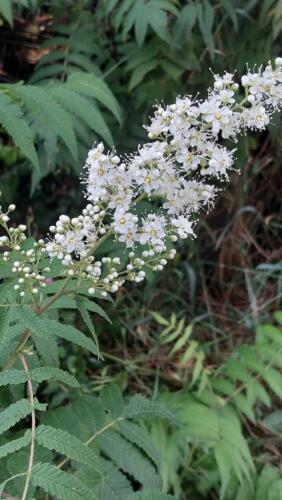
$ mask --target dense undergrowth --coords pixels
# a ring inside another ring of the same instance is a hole
[[[141,288],[133,284],[120,289],[113,301],[98,301],[97,309],[85,302],[77,313],[67,302],[53,312],[52,321],[73,325],[86,335],[98,335],[100,358],[76,345],[60,340],[58,350],[52,340],[37,337],[38,358],[27,345],[26,355],[36,389],[38,430],[35,452],[37,461],[27,498],[77,498],[161,500],[167,498],[187,499],[274,500],[282,498],[281,451],[282,416],[281,405],[282,390],[281,283],[281,118],[277,115],[267,131],[240,139],[236,162],[242,175],[233,174],[228,188],[219,196],[214,210],[200,220],[197,239],[179,244],[177,256],[162,273],[149,275]],[[238,81],[246,65],[262,64],[281,54],[282,0],[244,1],[125,0],[71,1],[0,1],[1,25],[0,117],[2,125],[0,142],[2,205],[17,203],[16,222],[26,224],[31,237],[41,237],[59,213],[75,214],[82,205],[82,195],[78,180],[86,153],[93,142],[102,139],[120,153],[129,153],[146,139],[142,126],[156,101],[172,102],[178,94],[203,94],[215,74],[237,68]],[[4,498],[22,498],[26,477],[20,474],[28,467],[30,438],[30,408],[26,404],[29,388],[16,371],[10,381],[1,371],[0,430],[4,433],[0,445],[0,481]],[[7,327],[13,323],[2,306],[0,314],[1,366],[7,368],[5,345]],[[0,305],[6,304],[6,268],[0,268],[3,288]],[[47,366],[55,363],[57,371],[39,372],[42,359]],[[102,248],[111,255],[113,248],[108,242]],[[9,416],[5,408],[17,400]],[[112,320],[108,324],[99,304]]]

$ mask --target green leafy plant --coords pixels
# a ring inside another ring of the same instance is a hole
[[[1,123],[23,153],[33,164],[36,169],[33,186],[43,177],[53,170],[58,163],[57,153],[60,149],[61,161],[68,161],[75,169],[78,156],[78,152],[86,148],[86,143],[98,135],[111,145],[113,140],[110,130],[97,106],[97,102],[102,103],[104,107],[109,109],[117,120],[121,121],[121,112],[117,102],[107,86],[98,76],[78,73],[73,73],[65,83],[56,83],[44,86],[12,84],[0,86],[0,117]],[[78,130],[75,119],[79,119],[80,123]],[[39,156],[34,147],[35,141],[39,152]]]
[[[256,472],[250,449],[251,440],[247,440],[242,428],[246,418],[253,423],[260,421],[261,408],[271,408],[271,391],[281,400],[281,351],[282,347],[281,324],[281,312],[279,311],[274,314],[279,325],[275,327],[272,323],[259,325],[257,329],[255,342],[249,345],[243,344],[237,349],[214,371],[205,367],[206,361],[203,354],[202,365],[199,369],[198,355],[192,340],[184,337],[187,332],[183,320],[178,322],[178,326],[172,321],[160,335],[160,339],[170,337],[167,331],[170,327],[170,335],[183,340],[180,354],[184,357],[192,345],[196,354],[190,356],[191,363],[187,378],[191,380],[191,385],[187,384],[187,389],[175,394],[165,393],[161,398],[182,423],[182,427],[170,431],[168,424],[161,422],[149,424],[150,432],[154,442],[159,447],[161,458],[161,473],[166,490],[172,489],[177,496],[184,490],[186,477],[192,472],[194,485],[195,493],[204,495],[221,481],[220,498],[226,499],[243,498],[247,495],[254,500],[261,497],[268,477],[276,478],[278,482],[273,484],[273,491],[268,491],[269,499],[277,492],[281,484],[281,475],[275,468],[267,467],[260,472],[260,467]],[[162,325],[167,320],[155,314],[156,321]],[[193,386],[196,368],[198,372],[198,382]],[[265,419],[265,425],[271,425],[271,417]],[[256,473],[260,478],[256,486]],[[173,322],[176,327],[173,332]]]

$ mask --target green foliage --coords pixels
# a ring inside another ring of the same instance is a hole
[[[85,498],[90,498],[90,494],[95,500],[95,497],[85,485],[74,476],[67,474],[51,464],[45,463],[38,463],[33,467],[32,474],[32,482],[34,486],[42,488],[47,493],[53,494],[56,498],[64,500],[77,500]]]
[[[30,402],[26,399],[21,399],[12,404],[0,412],[0,432],[1,434],[12,427],[18,422],[32,412],[32,408]]]
[[[175,428],[172,433],[166,423],[157,422],[149,425],[151,435],[161,454],[161,463],[160,467],[162,478],[167,490],[172,488],[177,495],[182,489],[178,473],[182,466],[186,471],[186,464],[190,462],[198,455],[194,466],[195,490],[203,494],[220,483],[220,499],[244,498],[243,493],[248,492],[246,498],[259,498],[260,485],[263,479],[259,480],[257,493],[254,493],[255,476],[255,467],[252,457],[249,443],[244,435],[242,424],[246,417],[253,422],[260,420],[261,408],[271,406],[270,394],[272,390],[276,396],[281,399],[281,329],[271,324],[258,325],[254,344],[244,344],[233,351],[217,370],[217,374],[207,371],[202,365],[201,371],[205,372],[204,384],[200,372],[196,385],[193,381],[195,370],[198,361],[196,349],[190,359],[195,366],[191,373],[192,383],[187,385],[190,389],[189,394],[184,392],[177,394],[163,394],[163,400],[178,418],[182,425],[179,429]],[[160,335],[161,342],[171,341],[178,343],[186,331],[184,321],[177,321],[174,315],[169,322],[159,314],[153,313],[155,320],[165,328]],[[281,416],[278,414],[265,420],[265,424],[274,430],[281,420]],[[273,491],[277,492],[282,476],[278,472],[278,481]],[[186,352],[191,347],[182,342],[182,352]],[[276,319],[280,320],[280,313],[276,312]],[[206,473],[202,477],[202,469]],[[191,345],[194,340],[189,340]]]
[[[3,126],[23,153],[39,171],[33,181],[37,182],[59,163],[57,153],[60,149],[62,161],[67,160],[75,169],[78,156],[78,151],[85,150],[97,135],[110,145],[114,144],[112,135],[99,106],[100,103],[121,123],[121,114],[119,106],[112,93],[100,77],[77,72],[70,76],[66,81],[61,83],[55,82],[40,86],[38,85],[5,84],[0,85],[0,119]],[[82,135],[80,130],[74,125],[77,117],[86,135]],[[44,167],[47,157],[49,168]],[[34,143],[37,144],[38,154],[35,150]]]
[[[142,419],[164,418],[174,424],[178,423],[174,415],[159,402],[153,402],[138,394],[125,401],[118,386],[106,386],[98,399],[78,393],[79,384],[74,376],[56,366],[44,366],[44,360],[54,358],[48,351],[55,337],[61,342],[67,341],[97,354],[97,348],[92,339],[73,326],[51,318],[56,310],[48,309],[44,312],[36,312],[27,306],[20,307],[12,306],[1,311],[2,340],[19,354],[19,359],[8,350],[2,352],[4,369],[0,375],[0,385],[3,391],[10,387],[10,391],[3,392],[3,408],[0,414],[0,433],[4,435],[4,441],[0,445],[0,458],[2,470],[10,469],[10,462],[15,460],[16,470],[12,468],[11,477],[4,476],[1,488],[19,496],[23,489],[22,480],[32,496],[39,489],[60,499],[98,498],[102,500],[109,497],[109,489],[117,500],[134,493],[137,483],[142,487],[142,494],[161,491],[162,483],[159,471],[159,456],[146,431],[137,423]],[[36,396],[39,384],[54,379],[57,383],[72,387],[72,393],[66,405],[58,408],[39,403]],[[82,316],[91,332],[91,319],[88,311],[94,312],[108,319],[102,308],[87,298],[78,297],[77,301],[82,311]],[[13,400],[17,395],[11,387],[26,385],[28,399]],[[32,424],[31,428],[23,433],[24,425],[20,425],[20,432],[16,426],[30,415]],[[5,301],[13,303],[15,293],[11,292],[3,295]],[[24,365],[22,369],[10,367],[19,360]],[[56,290],[49,300],[56,301]],[[23,464],[32,463],[31,469]],[[61,307],[70,305],[62,301]],[[26,361],[27,353],[32,356]],[[46,344],[39,344],[43,338]]]
[[[102,298],[97,291],[94,302],[86,293],[76,296],[76,280],[70,280],[64,294],[51,304],[46,312],[38,315],[35,308],[20,307],[13,288],[16,282],[10,266],[3,263],[0,270],[0,389],[0,492],[21,499],[33,442],[35,453],[27,498],[44,498],[116,500],[154,500],[216,498],[227,500],[276,500],[282,496],[281,471],[274,465],[282,430],[281,412],[278,408],[282,394],[281,329],[271,323],[258,326],[255,340],[242,338],[225,339],[224,332],[213,329],[211,314],[199,334],[197,312],[185,303],[186,277],[181,275],[182,288],[176,301],[164,292],[171,314],[151,313],[158,326],[155,363],[146,363],[150,348],[146,335],[146,314],[143,295],[137,304],[138,321],[120,323],[96,301]],[[67,203],[69,172],[74,186],[89,145],[100,139],[122,151],[128,152],[145,138],[141,126],[155,100],[171,101],[179,94],[199,94],[211,81],[209,65],[216,74],[237,67],[238,79],[246,64],[261,63],[281,53],[282,0],[196,0],[112,0],[84,1],[0,0],[2,55],[0,95],[0,158],[3,165],[1,188],[8,200],[13,194],[21,200],[26,183],[27,172],[32,171],[31,199],[28,223],[30,231],[41,232],[41,227],[33,226],[32,209],[42,207],[42,225],[48,223],[51,210],[64,212],[76,195]],[[192,244],[188,254],[182,249],[189,282],[189,294],[195,298],[197,266],[202,267],[201,257],[193,270],[188,264],[196,253]],[[60,279],[47,284],[48,299],[41,305],[46,306],[63,285]],[[144,293],[150,295],[150,311],[158,283],[152,281]],[[211,345],[224,342],[221,356],[215,357]],[[253,138],[242,147],[255,151],[260,143]],[[29,366],[28,374],[21,366],[17,352],[22,353]],[[55,179],[62,173],[66,185],[60,193]],[[53,261],[51,277],[61,276],[62,269]],[[165,380],[159,366],[163,351],[166,355]],[[25,59],[29,49],[36,55],[37,64]],[[201,341],[211,329],[215,338],[208,343]],[[152,400],[136,393],[136,386],[152,396]],[[36,413],[35,436],[31,430],[33,409]],[[52,180],[45,191],[43,179],[51,173]],[[250,156],[251,162],[259,172],[257,156]],[[117,299],[117,311],[122,310],[122,294]],[[282,324],[282,312],[275,313],[276,322]],[[30,383],[34,392],[34,408],[30,400]],[[128,391],[124,396],[112,380]],[[244,176],[244,196],[250,188]],[[270,258],[263,247],[272,278]],[[139,349],[142,356],[141,363],[136,360]],[[102,346],[97,345],[102,331]],[[217,250],[223,241],[219,237]],[[99,397],[92,395],[99,389]]]

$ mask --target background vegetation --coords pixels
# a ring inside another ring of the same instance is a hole
[[[81,385],[78,399],[77,390],[67,388],[65,380],[41,385],[41,397],[51,409],[43,421],[40,445],[44,446],[48,426],[55,422],[58,428],[74,432],[85,442],[89,437],[87,429],[95,427],[101,405],[116,413],[114,418],[130,418],[138,405],[137,419],[143,415],[135,393],[141,393],[154,403],[152,416],[161,416],[158,403],[167,409],[166,419],[145,420],[139,428],[132,422],[117,432],[112,431],[98,442],[111,487],[95,486],[96,497],[111,500],[128,498],[143,485],[149,493],[131,498],[162,500],[161,492],[183,499],[277,500],[282,497],[281,453],[282,421],[281,399],[282,395],[282,348],[280,300],[281,296],[281,117],[277,116],[267,133],[241,139],[237,163],[242,175],[234,174],[227,189],[219,198],[214,211],[200,222],[197,240],[182,245],[176,258],[163,273],[149,277],[144,286],[123,289],[103,308],[112,321],[108,323],[94,311],[89,311],[98,337],[103,360],[81,351],[80,347],[61,344],[59,352],[61,365],[77,377]],[[121,153],[129,153],[146,139],[143,127],[156,101],[172,102],[178,94],[203,94],[211,81],[211,73],[236,70],[239,79],[246,66],[264,63],[281,53],[282,29],[282,0],[110,0],[82,1],[0,0],[1,27],[0,106],[0,131],[1,187],[3,203],[17,203],[17,220],[27,224],[31,236],[42,237],[60,213],[75,214],[83,204],[78,180],[87,151],[94,141],[101,139]],[[0,471],[0,482],[17,472],[26,452],[20,451],[7,459]],[[71,465],[74,479],[78,477],[90,488],[100,482],[84,470]],[[82,318],[69,309],[60,309],[64,320],[83,329]],[[17,388],[2,391],[0,405],[4,408]],[[22,488],[20,478],[7,498],[18,497]],[[71,498],[68,493],[49,490],[54,497]],[[89,498],[87,488],[79,498]],[[58,446],[56,454],[65,452]],[[149,489],[160,491],[159,497]],[[86,465],[91,456],[83,458]]]

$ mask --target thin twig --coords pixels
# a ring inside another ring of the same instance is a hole
[[[95,440],[97,436],[98,436],[104,432],[117,423],[124,420],[126,418],[124,417],[119,417],[119,418],[107,424],[98,431],[97,431],[84,443],[86,446],[88,445]],[[61,468],[71,459],[67,458],[66,458],[57,465],[58,468]]]

